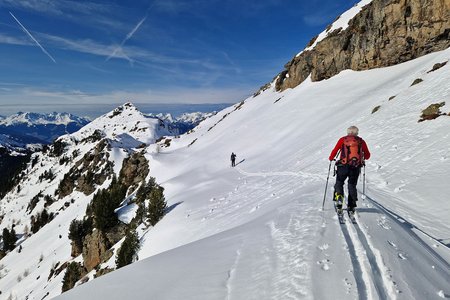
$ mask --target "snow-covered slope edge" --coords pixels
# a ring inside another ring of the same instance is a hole
[[[360,72],[345,71],[328,80],[317,82],[306,81],[297,87],[280,93],[268,90],[204,121],[191,133],[173,141],[169,147],[158,153],[153,145],[148,148],[147,156],[153,166],[152,173],[166,189],[168,200],[173,209],[141,239],[140,259],[149,258],[63,294],[59,299],[122,299],[126,298],[185,299],[330,299],[379,298],[383,296],[392,299],[428,299],[450,295],[448,283],[450,257],[448,249],[450,230],[448,219],[450,205],[443,195],[449,194],[450,188],[445,179],[449,172],[450,117],[444,115],[434,120],[419,123],[422,111],[431,104],[444,102],[450,95],[447,83],[450,79],[450,64],[430,72],[435,64],[449,61],[450,53],[448,49],[395,66]],[[324,213],[320,210],[325,183],[329,152],[348,126],[356,124],[373,153],[366,167],[368,195],[398,215],[397,219],[391,215],[380,213],[369,200],[359,201],[358,226],[346,225],[341,230],[334,216],[329,196]],[[435,239],[417,233],[430,248],[424,248],[406,226],[400,226],[395,222],[414,225]],[[233,169],[229,167],[229,156],[232,151],[237,152],[239,165]],[[439,109],[447,114],[450,110],[447,103]],[[418,77],[424,81],[411,85]]]

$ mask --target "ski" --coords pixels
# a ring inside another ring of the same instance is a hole
[[[355,219],[355,214],[354,210],[353,212],[348,210],[348,216],[350,220],[353,224],[357,224],[356,217]]]

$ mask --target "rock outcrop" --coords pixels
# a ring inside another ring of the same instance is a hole
[[[125,234],[127,226],[124,224],[119,224],[106,233],[96,230],[86,236],[83,242],[83,248],[82,253],[84,267],[87,269],[88,273],[101,263],[105,262],[110,259],[113,254],[112,250],[109,249],[120,240]]]
[[[286,69],[277,76],[275,82],[276,91],[282,91],[288,88],[294,88],[311,75],[312,82],[330,78],[345,69],[364,70],[395,65],[424,55],[429,53],[446,49],[450,46],[450,0],[375,0],[366,6],[349,22],[349,26],[344,30],[338,29],[328,33],[327,37],[319,42],[310,50],[306,50],[285,65]]]
[[[128,187],[132,187],[133,190],[140,183],[145,180],[149,172],[149,164],[143,153],[144,152],[135,152],[128,157],[124,159],[122,167],[119,176],[121,183]]]
[[[96,185],[101,185],[107,178],[113,174],[113,163],[108,159],[109,155],[108,151],[106,151],[110,146],[107,140],[103,139],[97,144],[93,150],[87,153],[71,168],[69,172],[65,174],[59,185],[57,192],[60,199],[72,193],[74,189],[82,192],[87,195],[89,195],[95,191]]]

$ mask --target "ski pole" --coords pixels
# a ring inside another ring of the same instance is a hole
[[[324,195],[323,201],[322,210],[324,210],[324,207],[326,196],[328,184],[330,173],[332,161],[330,161],[329,166],[327,178],[326,183]]]
[[[363,199],[364,201],[366,197],[365,190],[366,177],[365,174],[365,163],[363,166],[363,197],[364,195]]]

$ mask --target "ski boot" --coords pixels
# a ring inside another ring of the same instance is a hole
[[[343,207],[344,197],[343,195],[335,192],[334,199],[335,203],[335,207],[338,214],[341,215],[342,215],[343,211]]]

